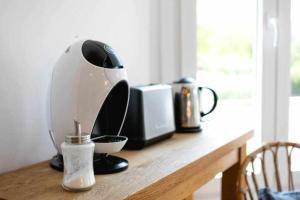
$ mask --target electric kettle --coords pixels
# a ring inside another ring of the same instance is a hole
[[[209,114],[216,108],[218,97],[216,93],[213,89],[206,87],[201,87],[196,84],[194,79],[190,78],[183,78],[178,81],[174,82],[172,85],[174,104],[176,132],[198,132],[202,131],[200,123],[202,117]],[[208,112],[203,112],[201,102],[201,91],[205,89],[209,90],[213,96],[213,104],[211,108],[210,108]]]

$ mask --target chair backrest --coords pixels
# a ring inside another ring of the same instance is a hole
[[[283,190],[281,177],[282,169],[282,165],[285,165],[288,189],[290,191],[294,191],[294,183],[292,169],[291,171],[292,161],[291,161],[293,150],[296,148],[300,149],[300,144],[288,142],[273,142],[265,145],[254,151],[254,152],[247,156],[242,165],[239,173],[238,188],[238,194],[243,196],[244,200],[252,200],[257,199],[257,193],[260,188],[264,188],[266,187],[270,188],[272,184],[268,178],[270,174],[276,184],[276,189],[279,193]],[[286,160],[286,163],[279,163],[279,159],[283,159]],[[287,158],[282,158],[283,155]]]

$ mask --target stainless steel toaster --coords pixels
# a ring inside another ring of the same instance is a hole
[[[151,85],[136,86],[130,88],[130,96],[127,114],[121,133],[121,135],[127,136],[128,140],[124,148],[131,149],[140,149],[147,145],[151,144],[158,141],[171,137],[175,131],[175,127],[174,112],[172,94],[172,89],[170,85],[162,84],[149,84]]]

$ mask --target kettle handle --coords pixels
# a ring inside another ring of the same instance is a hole
[[[198,87],[198,89],[199,93],[202,89],[206,89],[210,91],[211,92],[213,96],[214,102],[211,109],[207,112],[205,113],[201,111],[200,112],[200,116],[202,117],[209,114],[215,109],[217,105],[218,97],[216,93],[213,89],[206,87]],[[200,95],[199,96],[200,98]]]

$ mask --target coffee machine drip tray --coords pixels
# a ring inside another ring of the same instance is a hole
[[[122,158],[116,156],[104,154],[95,153],[94,156],[93,162],[94,168],[94,172],[96,175],[107,174],[115,173],[123,171],[127,169],[128,167],[128,161]],[[55,169],[59,171],[63,171],[64,168],[63,163],[63,156],[59,154],[58,154],[52,158],[50,162],[50,166]]]
[[[61,171],[65,170],[64,169],[63,160],[63,156],[60,154],[58,154],[54,156],[50,161],[50,166],[56,170]]]
[[[128,161],[122,158],[116,156],[104,154],[95,154],[94,157],[94,173],[97,174],[108,174],[120,172],[127,169],[128,167]]]

